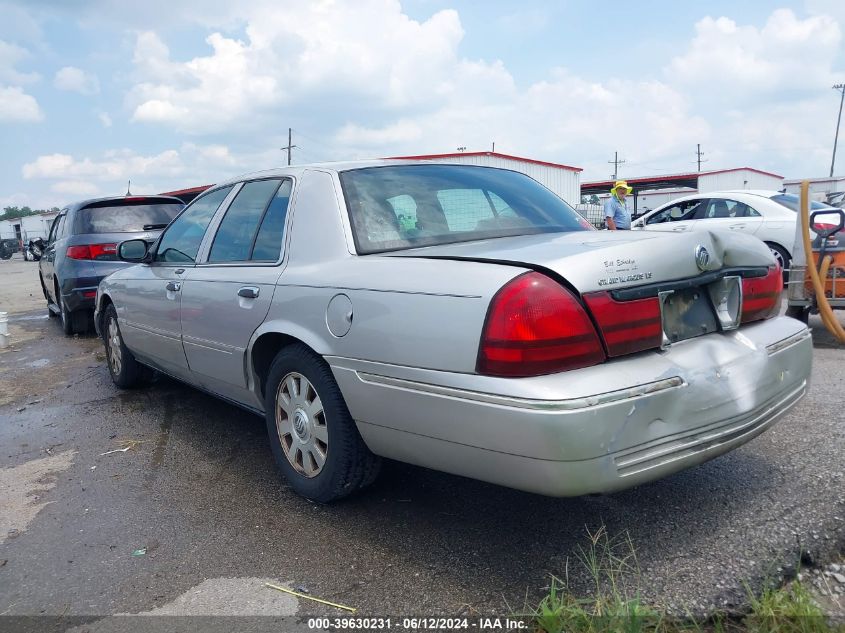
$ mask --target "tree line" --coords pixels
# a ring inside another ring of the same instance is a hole
[[[0,221],[5,220],[10,220],[35,215],[48,212],[57,212],[60,210],[57,206],[50,209],[38,209],[34,210],[27,206],[20,207],[16,206],[8,206],[3,209],[3,213],[0,216]]]

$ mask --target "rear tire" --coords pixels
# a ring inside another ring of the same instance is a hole
[[[116,310],[113,305],[109,305],[106,309],[103,320],[102,336],[104,344],[108,369],[114,384],[121,389],[125,389],[134,387],[141,383],[146,373],[144,366],[137,362],[134,356],[124,344],[118,323]]]
[[[349,495],[372,482],[380,469],[381,459],[370,452],[361,437],[329,368],[325,361],[301,343],[282,348],[272,363],[265,387],[265,417],[272,450],[278,466],[293,489],[299,494],[316,502],[327,503]]]
[[[89,328],[91,317],[88,310],[81,310],[72,312],[68,310],[58,291],[57,295],[59,303],[62,329],[67,336],[71,336],[78,333],[81,334],[87,332]]]

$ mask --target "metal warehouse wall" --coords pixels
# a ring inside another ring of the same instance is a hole
[[[705,193],[713,191],[745,189],[780,190],[783,186],[783,180],[778,177],[747,170],[737,170],[711,174],[702,174],[699,178],[699,193]]]
[[[548,188],[571,205],[574,206],[580,202],[580,172],[572,170],[491,156],[457,156],[456,157],[429,159],[420,162],[432,162],[476,165],[509,169],[523,173],[533,178]]]
[[[831,178],[810,179],[810,192],[815,199],[824,200],[827,193],[829,193],[845,191],[845,177],[835,177]],[[784,180],[784,186],[788,193],[799,194],[802,180],[798,179]]]

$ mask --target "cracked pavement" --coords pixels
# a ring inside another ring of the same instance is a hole
[[[374,487],[332,507],[316,505],[296,496],[282,481],[272,460],[263,420],[164,377],[147,388],[122,392],[113,387],[103,359],[102,344],[93,335],[65,338],[44,308],[23,302],[23,311],[11,315],[12,347],[0,351],[0,511],[4,519],[0,548],[0,614],[97,616],[117,613],[178,612],[178,605],[223,602],[240,614],[275,597],[260,596],[265,588],[249,579],[273,579],[326,599],[357,607],[359,615],[510,614],[537,603],[552,576],[568,577],[574,590],[588,594],[591,580],[573,558],[578,547],[587,545],[587,532],[604,525],[611,536],[628,534],[638,553],[643,599],[684,613],[742,603],[746,580],[754,587],[793,570],[803,550],[805,562],[828,559],[845,546],[845,351],[829,338],[816,318],[813,381],[809,394],[771,430],[736,451],[667,479],[609,496],[550,499],[406,465],[389,462]],[[302,599],[285,602],[277,613],[344,615],[331,608]],[[242,592],[218,589],[213,598],[179,598],[206,586],[229,587],[222,579],[241,579]],[[32,287],[37,288],[36,263],[0,262],[0,266],[29,266]],[[20,510],[20,498],[38,507]]]

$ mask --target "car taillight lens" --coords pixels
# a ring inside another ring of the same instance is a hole
[[[776,314],[780,306],[781,295],[783,288],[783,274],[780,265],[771,266],[766,275],[761,277],[747,278],[742,278],[742,287],[743,291],[741,324],[771,317]]]
[[[69,246],[66,253],[68,258],[80,260],[117,260],[117,255],[116,250],[118,245],[114,243]]]
[[[663,334],[659,298],[655,297],[619,302],[615,300],[607,291],[584,294],[584,299],[599,327],[610,357],[618,356],[660,347],[663,341]]]
[[[480,374],[510,377],[522,377],[543,375],[602,363],[606,358],[598,336],[585,310],[571,293],[552,279],[536,272],[530,272],[517,277],[499,290],[490,303],[480,343],[477,370]]]

